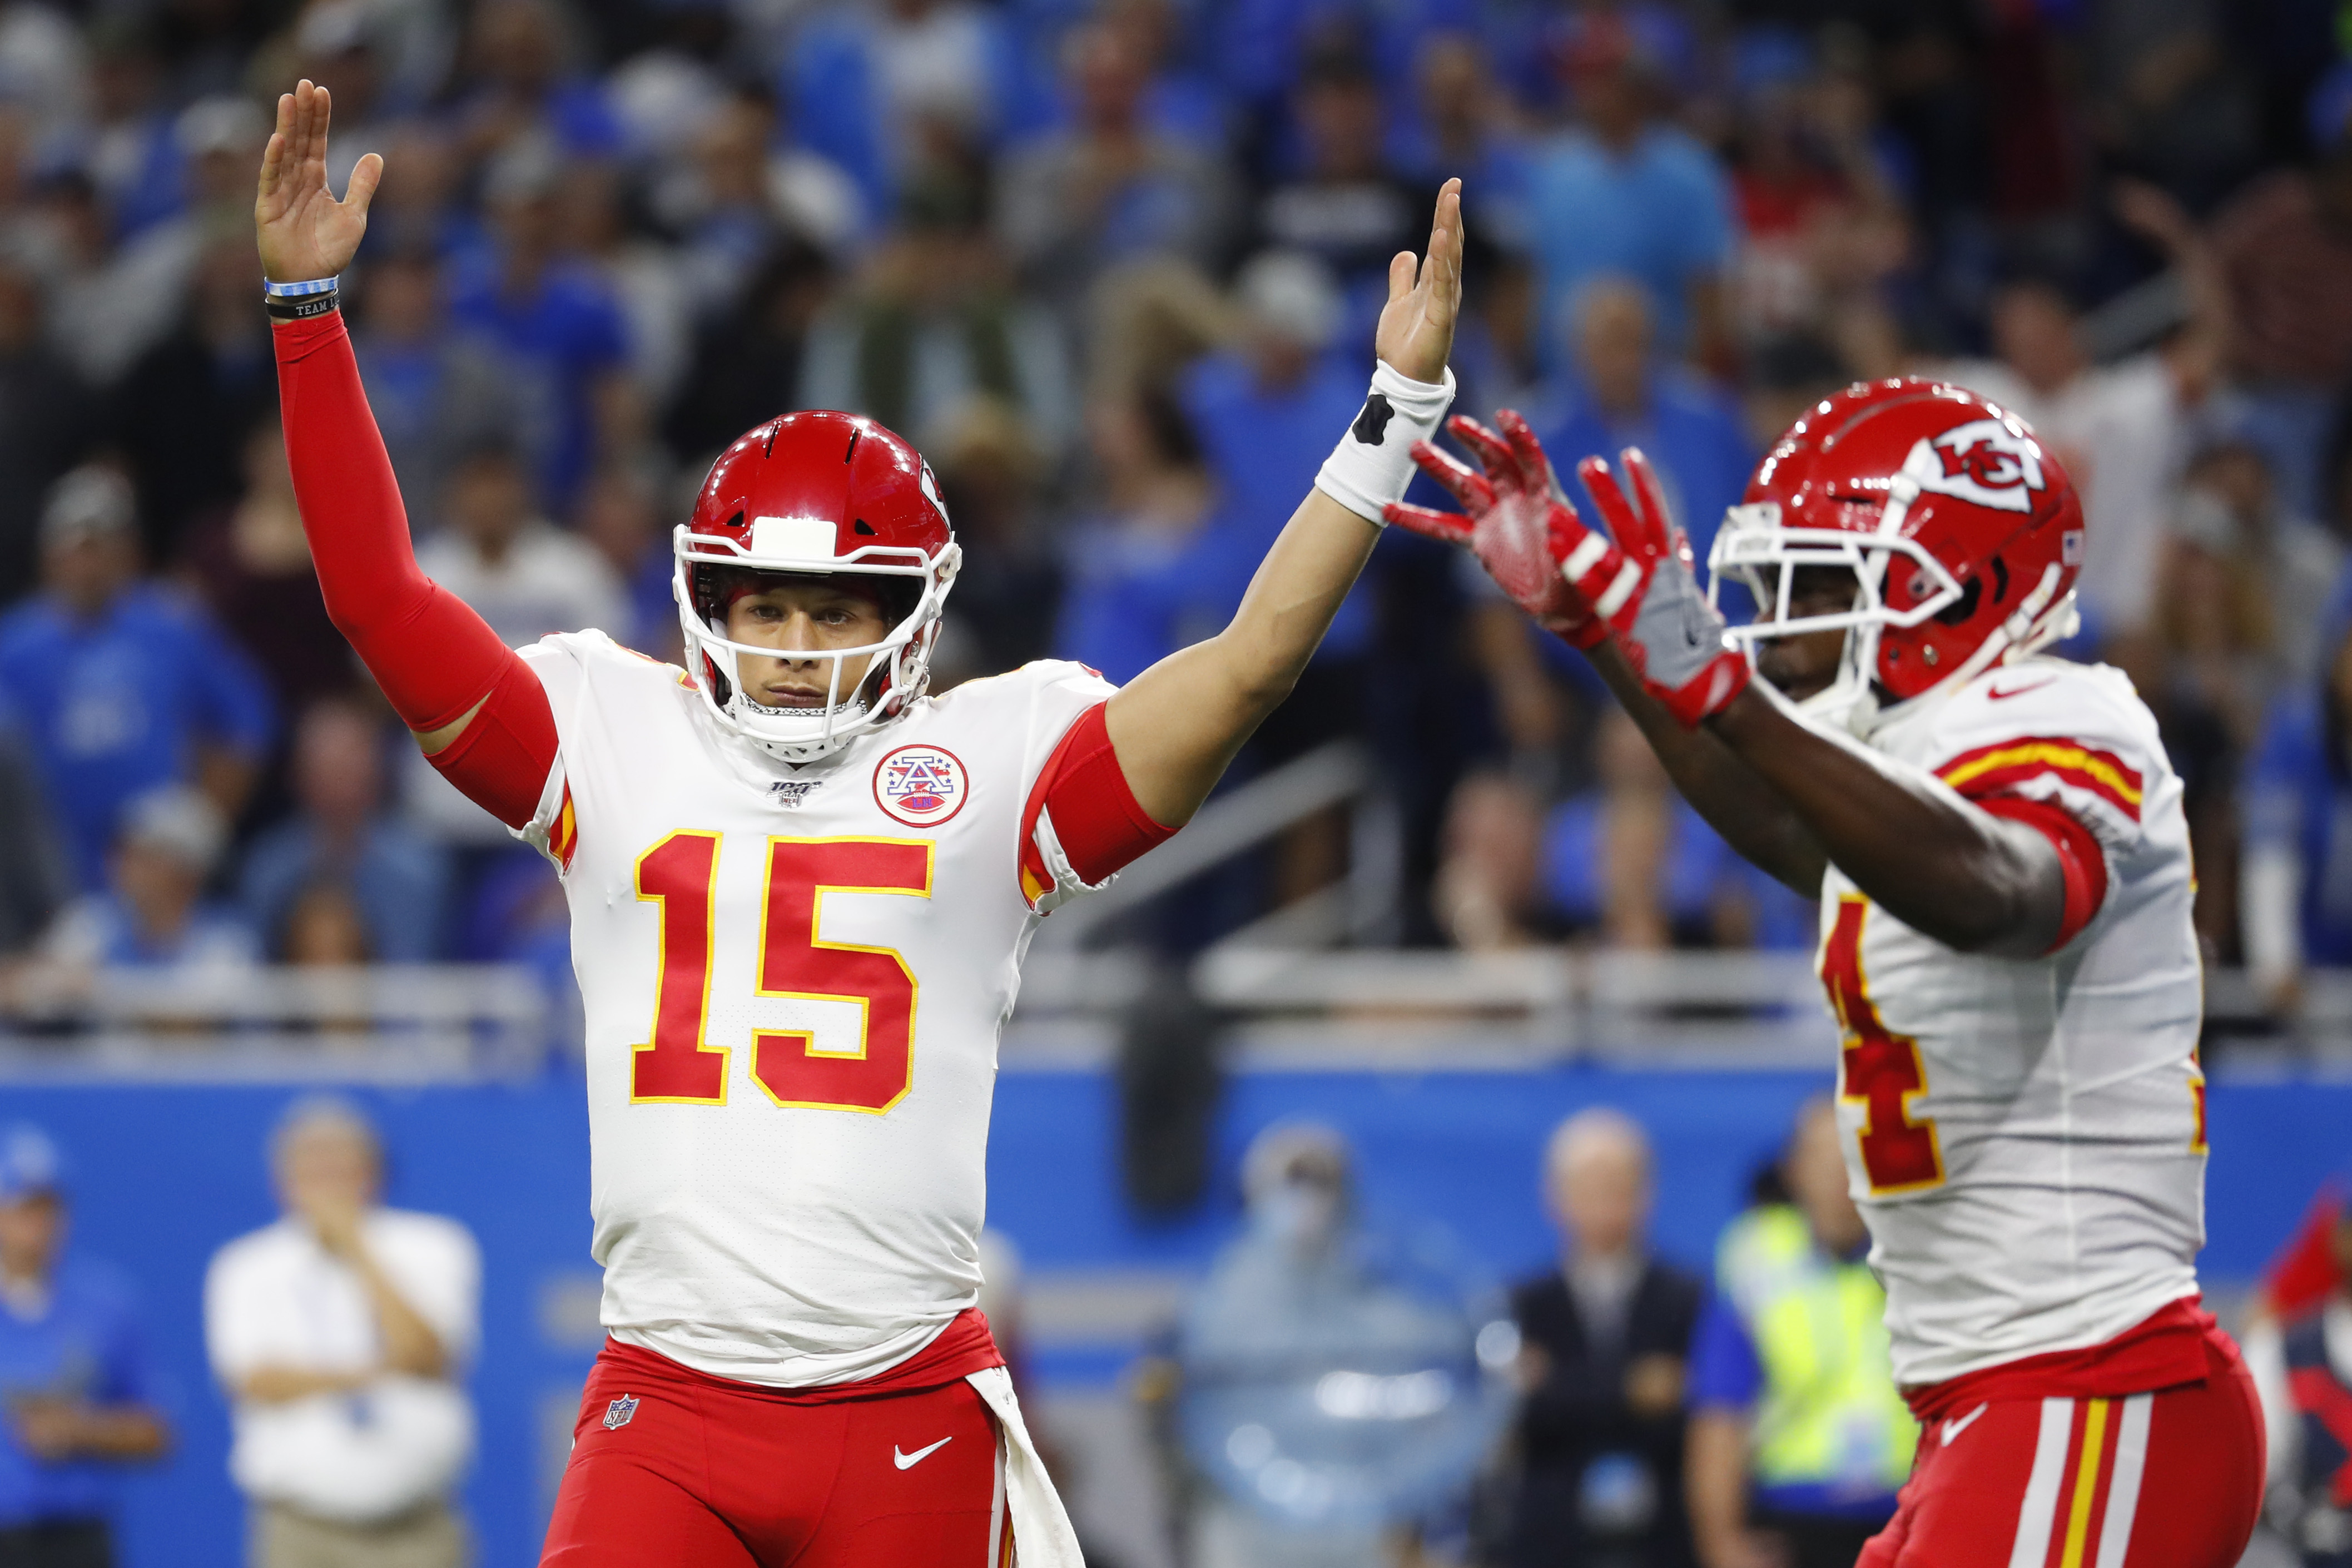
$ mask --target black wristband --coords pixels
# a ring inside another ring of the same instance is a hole
[[[339,295],[337,289],[330,289],[321,292],[298,296],[265,295],[267,311],[272,321],[298,321],[318,317],[339,310]]]

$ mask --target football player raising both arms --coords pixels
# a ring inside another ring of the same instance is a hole
[[[2205,1147],[2200,963],[2182,794],[2149,713],[2121,673],[2042,655],[2071,629],[2084,521],[2072,481],[2018,419],[1970,393],[1910,379],[1856,385],[1819,404],[1773,446],[1717,535],[1711,578],[1743,583],[1759,607],[1753,625],[1727,628],[1639,451],[1579,466],[1607,532],[1577,517],[1524,421],[1505,412],[1496,431],[1454,420],[1483,473],[1424,447],[1418,457],[1467,515],[1391,506],[1391,521],[1471,547],[1504,590],[1547,628],[1587,652],[1691,803],[1748,859],[1821,903],[1820,969],[1843,1039],[1839,1090],[1843,1152],[1885,1292],[1895,1374],[1924,1426],[1918,1459],[1895,1518],[1862,1555],[1865,1568],[2231,1568],[2256,1521],[2263,1471],[2260,1410],[2236,1349],[2198,1304]]]
[[[1182,826],[1309,659],[1448,405],[1462,239],[1457,184],[1440,194],[1426,258],[1393,259],[1370,396],[1261,565],[1230,626],[1115,689],[1082,666],[1049,661],[929,696],[925,674],[960,555],[927,464],[902,438],[867,419],[830,412],[789,413],[744,435],[716,461],[674,546],[687,669],[650,662],[589,629],[510,652],[468,607],[423,576],[337,308],[334,279],[354,256],[383,162],[362,157],[341,202],[324,179],[330,96],[306,81],[280,100],[256,203],[293,478],[328,608],[439,772],[550,857],[562,871],[585,1011],[593,1230],[608,1339],[589,1382],[542,1561],[567,1568],[887,1568],[960,1563],[1078,1568],[1078,1553],[975,1302],[995,1048],[1034,924]]]

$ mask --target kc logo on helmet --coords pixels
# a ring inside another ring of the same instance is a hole
[[[2017,512],[2032,511],[2034,493],[2045,488],[2042,451],[2037,443],[1999,420],[1984,419],[1962,424],[1936,437],[1916,443],[1901,471],[1917,482],[1922,490],[1948,495],[1983,506]]]
[[[902,746],[887,753],[877,765],[874,777],[874,797],[883,812],[908,826],[929,827],[944,824],[962,808],[970,785],[964,765],[951,753],[940,747],[919,744]]]

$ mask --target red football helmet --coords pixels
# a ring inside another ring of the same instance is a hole
[[[908,442],[869,418],[830,411],[787,414],[740,437],[715,462],[698,494],[692,520],[674,531],[675,581],[690,677],[719,721],[784,761],[808,763],[898,715],[924,689],[943,605],[961,556],[929,468]],[[814,655],[834,661],[827,700],[822,709],[775,709],[750,700],[737,674],[740,655],[774,657],[775,649],[728,640],[722,581],[730,568],[800,574],[853,574],[873,578],[897,624],[882,642]],[[843,660],[861,654],[874,656],[854,689],[842,690]]]
[[[1963,388],[1907,377],[1853,385],[1817,405],[1785,433],[1755,470],[1742,503],[1730,509],[1709,552],[1710,589],[1727,574],[1748,584],[1759,605],[1756,622],[1731,631],[1751,651],[1759,639],[1848,627],[1839,679],[1805,707],[1863,730],[1884,700],[1901,701],[2033,652],[2070,634],[2076,623],[2073,589],[2082,560],[2084,519],[2076,490],[2062,467],[2018,417]],[[1790,616],[1791,579],[1801,567],[1845,568],[1859,584],[1852,609],[1837,614]]]

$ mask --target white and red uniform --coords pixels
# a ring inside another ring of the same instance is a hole
[[[585,1012],[595,1258],[606,1267],[603,1316],[611,1336],[588,1384],[542,1561],[566,1568],[877,1568],[1009,1561],[1014,1540],[1032,1568],[1079,1568],[1076,1540],[1025,1431],[1002,1358],[975,1304],[996,1046],[1036,919],[1168,836],[1137,804],[1108,741],[1106,681],[1075,664],[1037,664],[934,698],[910,695],[894,718],[795,766],[728,728],[680,670],[625,651],[597,631],[551,637],[519,656],[416,567],[389,464],[367,409],[340,317],[330,312],[275,329],[290,462],[328,607],[413,731],[466,727],[431,763],[562,868]]]
[[[2151,715],[2117,670],[2029,658],[1895,710],[1868,737],[1872,748],[1934,775],[1966,799],[2042,831],[2058,850],[2067,882],[2066,921],[2054,951],[2033,961],[1966,954],[1907,928],[1832,868],[1823,881],[1821,972],[1842,1031],[1839,1112],[1853,1194],[1874,1237],[1870,1262],[1885,1286],[1894,1373],[1926,1426],[1918,1466],[1896,1519],[1863,1561],[1871,1568],[2142,1568],[2212,1561],[2250,1529],[2260,1487],[2235,1472],[2240,1456],[2261,1476],[2259,1417],[2235,1351],[2200,1310],[2193,1258],[2203,1242],[2204,1085],[2196,1057],[2202,1002],[2189,844],[2180,793]]]
[[[709,1374],[781,1387],[843,1383],[882,1373],[928,1344],[977,1300],[987,1138],[999,1030],[1012,1010],[1035,914],[1020,881],[1024,811],[1059,743],[1113,689],[1081,666],[1044,662],[915,701],[903,718],[797,769],[772,759],[711,723],[680,674],[588,632],[549,637],[524,654],[548,692],[562,745],[530,834],[562,863],[585,1015],[594,1257],[604,1268],[603,1321],[613,1337]],[[1066,897],[1082,885],[1065,863],[1055,889]]]

